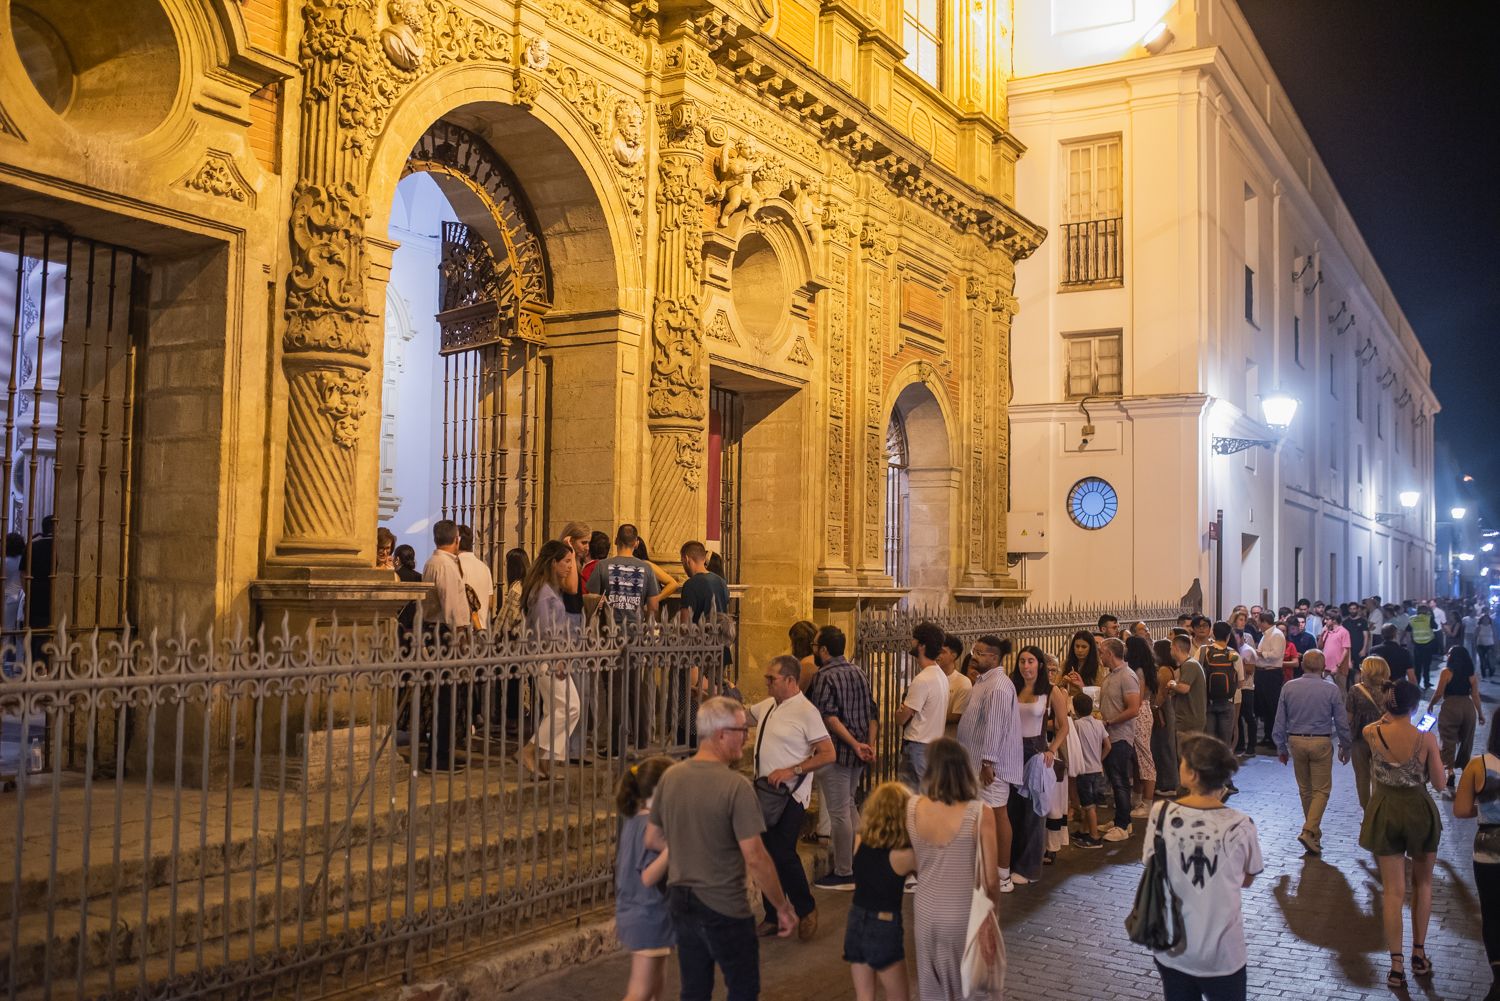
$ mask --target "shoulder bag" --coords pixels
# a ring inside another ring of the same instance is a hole
[[[1002,990],[1006,963],[1004,943],[991,898],[984,888],[982,835],[977,814],[975,820],[975,878],[961,964],[962,993],[964,997],[969,997],[982,990],[999,996]],[[984,959],[983,938],[992,932],[996,946],[996,953],[991,963]]]
[[[1164,804],[1159,814],[1155,828],[1153,853],[1146,863],[1137,890],[1132,910],[1125,920],[1125,927],[1130,941],[1157,951],[1170,951],[1182,944],[1183,936],[1181,903],[1171,889],[1168,877],[1168,858],[1163,833],[1164,824],[1169,808]]]
[[[774,828],[780,821],[795,792],[808,777],[804,774],[792,788],[788,789],[780,785],[771,783],[768,779],[757,774],[753,783],[767,830]],[[757,727],[757,736],[754,757],[755,772],[759,773],[761,748],[769,721],[777,706],[774,702]]]

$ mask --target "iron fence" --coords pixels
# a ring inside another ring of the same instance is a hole
[[[695,699],[724,684],[725,626],[652,623],[565,639],[476,635],[414,643],[390,628],[336,629],[320,634],[171,640],[57,634],[40,660],[23,653],[19,673],[0,682],[0,715],[11,738],[37,720],[51,745],[43,755],[8,747],[0,855],[0,958],[7,997],[312,998],[378,981],[575,916],[610,898],[617,827],[612,791],[626,762],[650,753],[683,754],[692,746]],[[555,748],[548,779],[532,775],[526,747]],[[577,713],[576,736],[565,753],[551,722]]]
[[[1123,632],[1137,621],[1144,621],[1155,638],[1167,637],[1179,614],[1192,609],[1178,601],[1127,605],[990,607],[971,611],[907,609],[863,612],[857,623],[856,658],[868,675],[878,709],[880,736],[870,782],[895,779],[900,757],[900,729],[897,718],[905,690],[916,670],[916,661],[909,654],[914,626],[928,620],[962,640],[966,650],[984,634],[1010,640],[1015,652],[1030,644],[1062,658],[1074,633],[1095,630],[1102,614],[1117,615]],[[1001,665],[1010,670],[1010,659]]]

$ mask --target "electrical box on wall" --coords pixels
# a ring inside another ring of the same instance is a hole
[[[1044,555],[1049,552],[1046,515],[1043,511],[1010,511],[1007,517],[1007,528],[1006,549],[1010,554],[1032,557]]]

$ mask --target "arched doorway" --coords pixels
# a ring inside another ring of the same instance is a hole
[[[885,558],[886,572],[897,586],[909,588],[906,604],[921,607],[944,607],[950,603],[956,541],[952,519],[957,508],[959,477],[951,458],[946,421],[939,401],[924,382],[908,384],[896,398],[887,428],[887,461]]]
[[[380,469],[380,522],[424,554],[432,523],[445,517],[473,527],[476,551],[499,576],[505,550],[518,545],[534,552],[544,535],[542,508],[544,448],[541,441],[548,398],[542,318],[552,303],[551,278],[534,214],[505,161],[480,136],[442,120],[431,127],[412,150],[394,195],[388,235],[396,243],[388,288]]]

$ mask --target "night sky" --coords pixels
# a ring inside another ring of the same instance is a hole
[[[1496,317],[1500,317],[1500,164],[1496,161],[1494,134],[1500,87],[1493,4],[1474,2],[1433,3],[1410,0],[1238,0],[1241,7],[1431,361],[1433,387],[1442,409],[1436,424],[1439,464],[1435,472],[1439,505],[1448,506],[1451,488],[1441,462],[1445,445],[1457,470],[1475,477],[1470,505],[1479,505],[1492,525],[1500,521],[1500,460],[1493,445],[1500,428],[1500,369],[1494,362]]]

